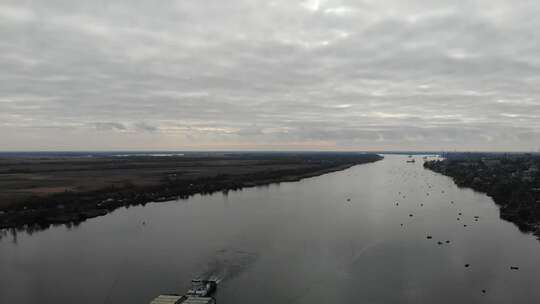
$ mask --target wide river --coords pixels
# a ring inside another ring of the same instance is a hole
[[[233,192],[191,197],[190,199],[119,209],[109,215],[89,220],[76,227],[61,226],[38,232],[5,233],[0,242],[0,303],[31,304],[85,303],[146,304],[160,293],[184,293],[193,277],[207,276],[219,279],[218,304],[273,303],[540,303],[540,242],[533,236],[521,233],[514,225],[499,219],[498,207],[485,195],[456,187],[451,179],[424,169],[419,155],[415,164],[407,163],[405,156],[386,156],[385,160],[297,182],[276,184]]]

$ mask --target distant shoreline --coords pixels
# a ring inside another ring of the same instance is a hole
[[[33,195],[7,207],[0,211],[0,229],[18,229],[41,230],[57,224],[79,224],[87,219],[105,215],[121,207],[182,199],[197,194],[207,194],[284,182],[292,182],[346,169],[356,165],[374,162],[382,159],[380,155],[353,153],[331,153],[309,154],[296,153],[271,155],[253,153],[224,157],[209,158],[205,157],[187,159],[183,157],[121,157],[117,159],[106,158],[95,162],[81,161],[80,159],[40,163],[39,160],[27,163],[28,167],[15,162],[8,173],[3,172],[4,176],[15,175],[25,177],[30,180],[38,178],[59,170],[57,175],[83,179],[90,175],[103,174],[105,179],[109,174],[119,179],[132,178],[123,185],[113,184],[104,188],[97,188],[90,191],[67,191],[50,194]],[[43,182],[44,185],[57,183],[53,180]],[[120,174],[135,174],[132,176],[115,176]],[[26,180],[21,179],[20,185],[26,184]]]

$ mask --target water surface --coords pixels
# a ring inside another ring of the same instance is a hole
[[[218,303],[496,303],[540,303],[540,243],[533,236],[520,233],[515,226],[500,219],[497,206],[485,195],[456,187],[450,178],[422,169],[420,156],[415,164],[405,163],[405,156],[387,156],[383,161],[292,183],[285,183],[205,196],[197,196],[184,200],[120,209],[106,216],[89,220],[76,227],[69,228],[62,226],[35,233],[6,234],[0,241],[0,303],[116,303],[145,304],[160,293],[180,293],[186,290],[193,276],[208,276],[220,279]],[[519,266],[520,270],[510,270],[510,266]]]

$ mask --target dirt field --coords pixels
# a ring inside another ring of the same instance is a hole
[[[56,224],[77,225],[89,218],[106,215],[119,207],[174,200],[188,197],[195,194],[204,194],[232,190],[284,181],[295,181],[305,178],[345,169],[354,165],[377,161],[383,157],[373,154],[349,153],[191,153],[180,156],[168,156],[164,157],[132,155],[128,156],[101,155],[90,157],[78,155],[66,157],[35,157],[22,157],[18,155],[0,158],[0,229],[23,229],[29,231],[40,230]]]
[[[226,175],[230,178],[252,174],[269,174],[273,176],[282,172],[302,172],[315,171],[325,167],[358,161],[362,155],[346,153],[201,153],[193,153],[188,155],[167,157],[137,156],[118,157],[114,156],[92,157],[10,157],[0,158],[0,210],[24,203],[30,198],[43,197],[63,193],[85,193],[105,189],[120,189],[128,187],[136,187],[141,188],[159,185],[171,181],[181,182]]]

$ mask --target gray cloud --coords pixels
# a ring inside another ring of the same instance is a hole
[[[154,126],[144,122],[139,122],[134,124],[135,128],[138,130],[149,132],[154,132],[158,131],[158,127]]]
[[[277,1],[136,1],[121,0],[108,2],[56,0],[52,1],[2,1],[0,12],[0,137],[5,149],[288,149],[407,149],[530,150],[540,148],[540,37],[539,4],[534,1],[471,0],[461,1],[341,1],[337,0]]]
[[[114,130],[119,131],[123,131],[127,130],[126,126],[122,125],[124,124],[113,122],[97,122],[95,123],[94,123],[89,124],[94,127],[98,130],[103,131],[109,131]]]

